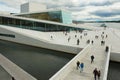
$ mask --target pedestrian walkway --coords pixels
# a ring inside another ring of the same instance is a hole
[[[93,45],[92,46],[91,50],[85,57],[81,58],[83,59],[79,61],[82,62],[83,62],[85,66],[83,72],[80,73],[80,70],[77,70],[76,67],[72,70],[74,71],[72,71],[66,76],[64,80],[94,80],[93,71],[96,67],[98,69],[102,72],[100,73],[103,73],[104,69],[104,66],[106,61],[105,57],[106,58],[105,46],[102,46],[95,44]],[[91,65],[91,60],[90,56],[93,55],[95,56],[95,59],[93,63]],[[103,74],[101,74],[101,78],[103,75]]]
[[[88,34],[87,36],[83,36],[83,37],[80,41],[80,45],[76,45],[74,36],[70,36],[73,38],[74,38],[74,40],[71,40],[71,42],[65,44],[75,45],[79,47],[81,47],[81,45],[87,45],[86,42],[88,40],[90,40],[90,44],[91,48],[89,52],[84,56],[79,55],[81,56],[78,57],[81,59],[77,59],[80,63],[83,62],[84,64],[84,68],[83,72],[79,72],[81,71],[76,69],[76,64],[72,64],[73,67],[74,66],[74,68],[72,68],[72,70],[68,67],[70,69],[68,69],[65,71],[70,70],[66,75],[65,73],[66,77],[65,75],[64,78],[61,78],[57,79],[56,75],[57,76],[63,77],[60,74],[59,76],[60,72],[60,71],[54,76],[50,80],[61,80],[59,79],[64,80],[94,80],[93,70],[96,68],[101,71],[101,76],[100,80],[103,80],[103,77],[105,69],[107,58],[107,53],[105,51],[106,46],[107,46],[112,43],[110,43],[112,39],[110,38],[116,38],[113,34],[113,33],[110,34],[111,31],[108,29],[109,30],[93,31],[88,31],[87,34]],[[93,63],[91,65],[91,55],[94,55],[95,58]],[[68,65],[71,66],[71,65],[67,64],[67,66],[63,67],[61,70],[62,72],[62,69],[64,73],[65,69]],[[83,35],[84,33],[83,34],[79,34],[78,32],[77,36]],[[96,34],[98,37],[99,38],[95,38]],[[93,45],[91,42],[93,39]],[[72,34],[73,35],[75,34],[71,33],[68,35]],[[108,35],[108,37],[105,36]],[[103,42],[102,44],[100,43]],[[71,60],[70,62],[72,63]],[[78,53],[80,54],[82,53]],[[109,64],[108,62],[107,64]]]

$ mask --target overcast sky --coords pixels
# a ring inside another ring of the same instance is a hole
[[[19,13],[20,11],[20,5],[29,1],[30,3],[30,1],[41,2],[47,5],[49,9],[50,8],[61,8],[66,9],[72,12],[72,16],[74,20],[98,20],[96,21],[101,20],[120,20],[120,0],[0,0],[0,11],[16,12]]]

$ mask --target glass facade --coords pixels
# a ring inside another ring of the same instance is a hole
[[[66,11],[63,11],[61,12],[62,16],[62,22],[66,24],[68,24],[72,23],[72,17],[71,13]]]
[[[78,28],[77,28],[66,26],[54,24],[39,22],[30,20],[18,19],[10,17],[6,17],[0,16],[0,24],[3,25],[8,25],[9,26],[21,28],[34,30],[47,32],[48,31],[65,31],[78,30],[82,30],[84,29]]]
[[[53,11],[38,13],[32,13],[26,14],[16,15],[19,16],[25,17],[38,19],[45,20],[53,21],[67,24],[71,24],[72,22],[72,20],[71,13],[67,11],[63,11],[62,10],[58,11]]]

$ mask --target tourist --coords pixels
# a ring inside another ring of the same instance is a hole
[[[103,38],[101,39],[104,39],[104,35],[100,36]]]
[[[104,34],[104,32],[101,33]]]
[[[83,72],[84,67],[84,63],[82,63],[78,66],[80,67],[80,72]]]
[[[77,36],[78,35],[75,35],[75,39]]]
[[[106,34],[106,39],[108,37]]]
[[[107,45],[105,51],[108,52],[109,48]]]
[[[94,76],[94,80],[96,80],[96,77],[98,74],[97,68],[96,67],[93,71]]]
[[[82,35],[80,37],[82,40]]]
[[[13,77],[10,79],[15,80],[15,78]]]
[[[103,41],[103,45],[105,45],[105,41]]]
[[[104,43],[104,41],[101,41],[101,47]]]
[[[91,43],[90,42],[90,40],[87,40],[87,44]]]
[[[95,62],[94,61],[94,56],[92,54],[91,59],[91,63]]]
[[[71,38],[69,35],[68,42],[69,42]]]
[[[98,39],[98,36],[96,34],[95,39]]]
[[[66,31],[65,36],[67,36],[67,32]]]
[[[97,76],[98,74],[98,80],[100,80],[101,73],[99,69]]]
[[[77,39],[77,45],[79,45],[80,41],[81,40]]]
[[[94,42],[92,39],[91,43],[93,44]]]
[[[78,60],[76,64],[77,65],[77,69],[79,69],[80,62]]]

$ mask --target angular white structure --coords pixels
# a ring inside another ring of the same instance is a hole
[[[25,3],[21,5],[21,13],[31,12],[42,11],[47,9],[47,6],[43,4],[35,2],[27,2],[29,3]]]

